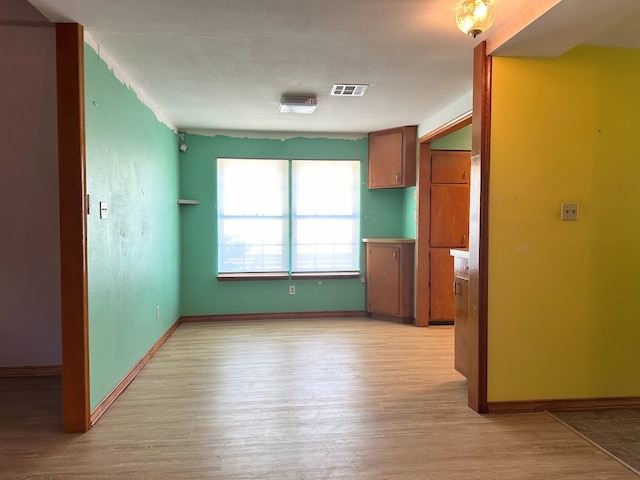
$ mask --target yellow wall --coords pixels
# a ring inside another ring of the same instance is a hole
[[[579,47],[556,59],[493,58],[493,86],[490,200],[488,401],[498,401],[640,396],[640,50]],[[578,222],[562,222],[559,218],[561,201],[579,201],[580,217]]]

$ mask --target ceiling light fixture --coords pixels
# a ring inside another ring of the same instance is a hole
[[[315,111],[317,104],[317,98],[312,96],[282,96],[280,102],[279,111],[282,113],[292,113],[311,114]]]
[[[459,29],[464,33],[473,37],[473,38],[489,29],[492,25],[495,19],[496,12],[493,0],[464,0],[458,7],[456,14],[456,21]]]

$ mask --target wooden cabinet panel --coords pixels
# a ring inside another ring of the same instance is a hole
[[[369,244],[367,248],[367,293],[368,311],[395,316],[399,314],[400,308],[398,291],[400,283],[400,275],[399,260],[400,252],[398,247],[394,245],[389,245]]]
[[[371,135],[369,139],[369,188],[379,188],[393,186],[400,186],[402,173],[402,163],[400,158],[402,149],[403,136],[402,132],[392,132],[385,135]]]
[[[469,300],[468,259],[455,257],[454,301],[455,309],[455,354],[454,366],[457,371],[466,377],[468,375],[469,363],[469,332],[470,328],[469,319]]]
[[[463,151],[432,151],[431,176],[431,182],[437,184],[441,183],[450,184],[467,184],[469,180],[470,163],[469,152]]]
[[[430,247],[449,247],[466,248],[468,244],[469,200],[469,190],[468,185],[431,185],[431,230]]]
[[[460,373],[466,377],[468,375],[469,361],[469,342],[468,338],[469,334],[468,299],[469,294],[468,290],[469,286],[469,280],[456,277],[455,314],[455,369]]]
[[[428,265],[429,293],[428,298],[429,324],[455,323],[454,300],[453,290],[454,278],[453,258],[448,254],[451,248],[468,249],[469,213],[469,187],[470,151],[443,151],[431,150],[428,182],[429,222],[428,226],[429,240],[429,260]]]
[[[396,242],[382,241],[376,244],[375,239],[365,239],[366,245],[366,298],[367,312],[394,317],[413,322],[414,282],[414,242]]]
[[[384,188],[400,188],[416,185],[416,146],[417,126],[406,126],[369,133],[369,189]]]
[[[454,260],[450,253],[450,249],[446,248],[431,249],[430,256],[430,270],[432,279],[430,291],[430,320],[434,322],[452,322],[454,318],[454,297],[452,293],[454,274]]]

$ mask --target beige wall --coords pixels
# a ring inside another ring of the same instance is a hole
[[[39,21],[44,19],[25,1],[4,1],[0,15],[0,63],[2,70],[0,77],[0,329],[0,366],[60,365],[61,359],[59,235],[55,55],[55,29],[49,26],[25,26],[20,21]]]

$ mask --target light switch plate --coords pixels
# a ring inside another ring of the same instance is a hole
[[[561,221],[578,221],[578,202],[562,202],[561,207]]]
[[[100,219],[106,219],[108,216],[108,209],[107,202],[102,201],[99,203],[100,211]]]

